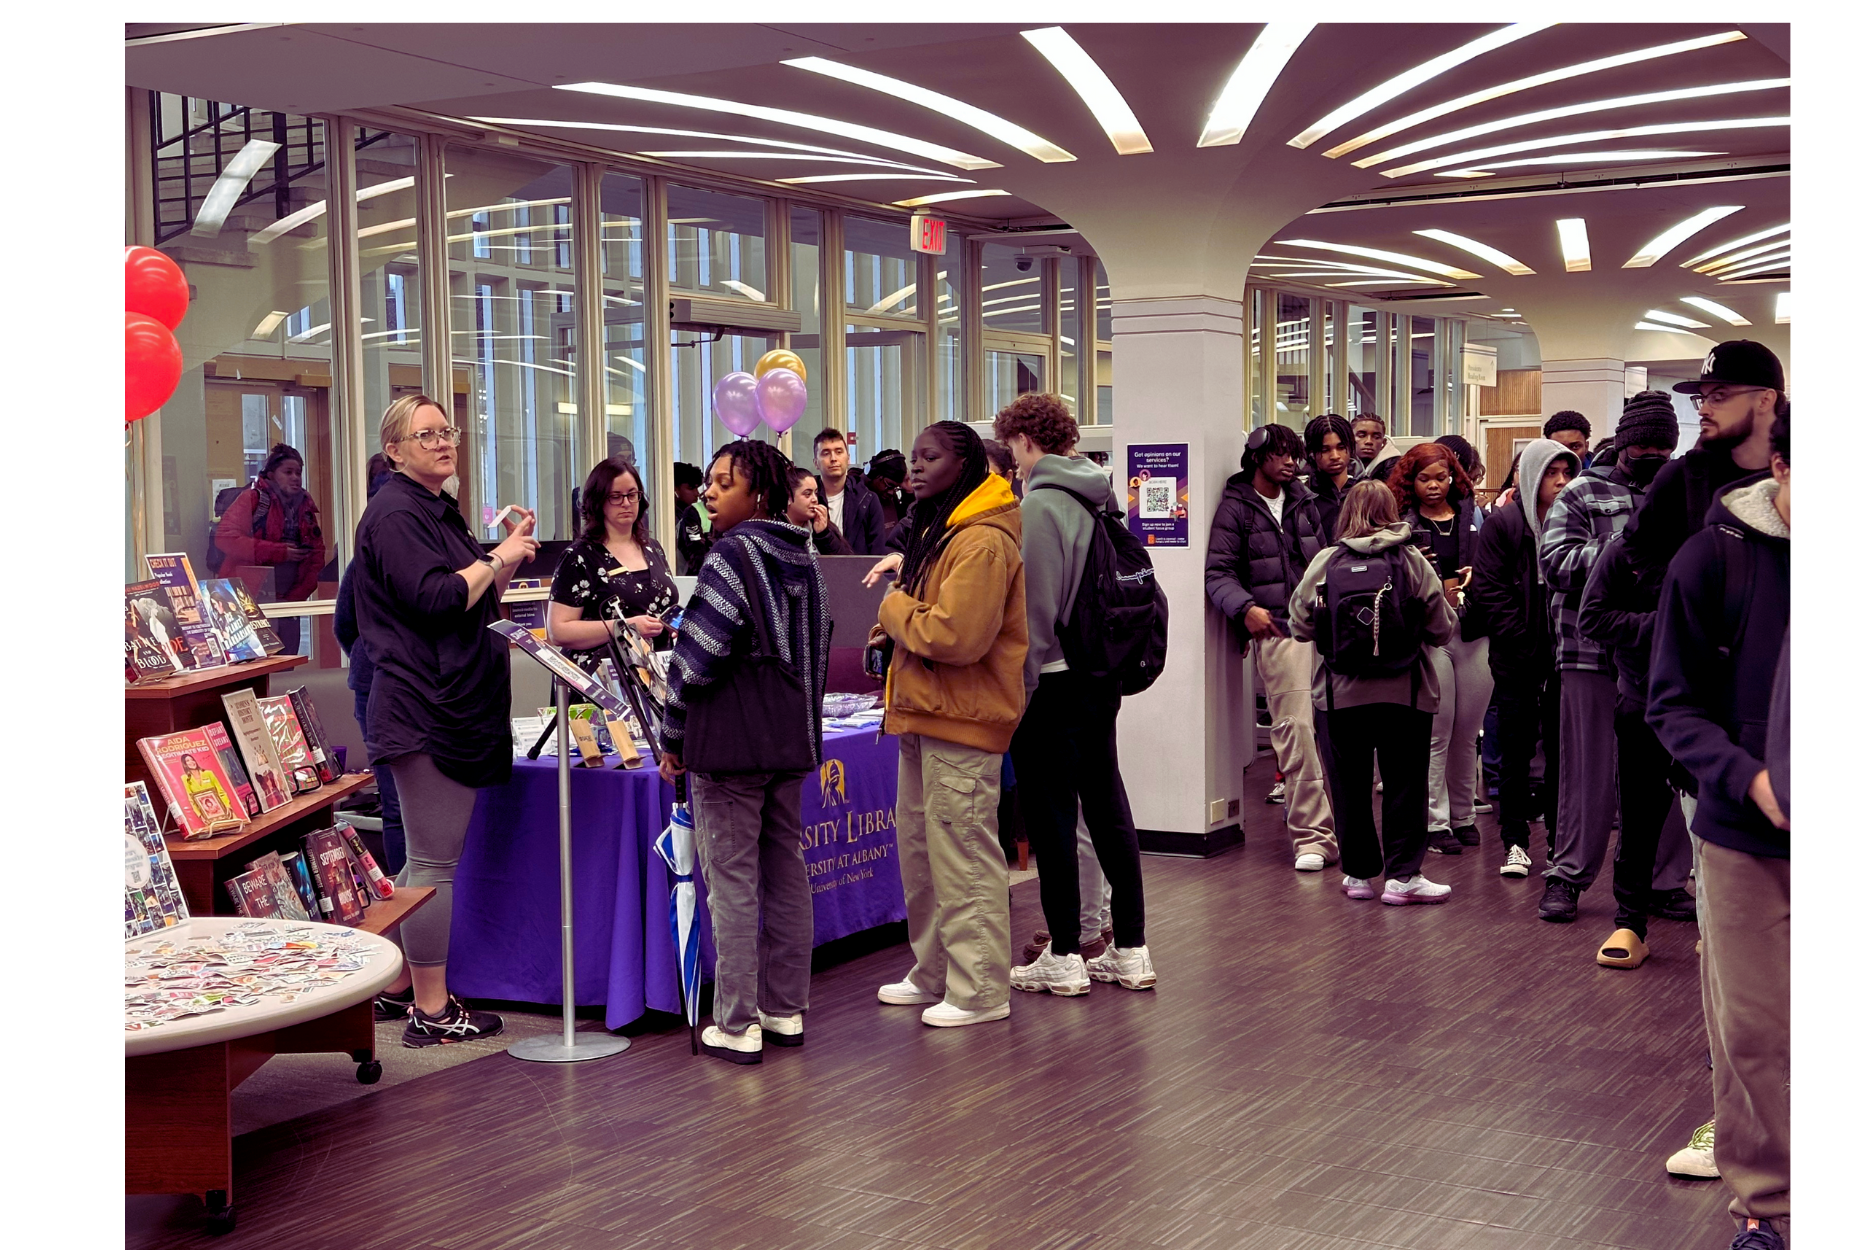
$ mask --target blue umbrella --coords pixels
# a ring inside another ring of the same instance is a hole
[[[700,934],[697,915],[695,832],[688,806],[685,778],[677,778],[677,794],[668,826],[654,843],[655,850],[668,866],[673,878],[670,909],[671,926],[687,1020],[690,1027],[692,1054],[699,1054],[698,1031],[700,981]]]

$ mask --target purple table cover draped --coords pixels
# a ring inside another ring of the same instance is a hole
[[[667,821],[674,793],[650,768],[594,770],[574,767],[571,777],[576,1004],[605,1006],[607,1028],[622,1027],[650,1008],[677,1014],[681,1001],[669,919],[670,875],[650,846]],[[561,934],[558,875],[558,792],[555,760],[547,758],[517,761],[508,785],[481,790],[456,876],[449,968],[452,989],[466,997],[556,1004],[561,1002]],[[867,728],[826,734],[827,762],[802,788],[802,843],[814,896],[816,945],[906,917],[895,838],[897,740]],[[704,899],[702,967],[708,977],[715,961]]]

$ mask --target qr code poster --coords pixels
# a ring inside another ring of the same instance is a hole
[[[1189,546],[1188,527],[1189,495],[1189,444],[1130,445],[1127,450],[1127,508],[1129,529],[1146,544],[1152,546]]]

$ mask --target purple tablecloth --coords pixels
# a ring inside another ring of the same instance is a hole
[[[593,770],[572,769],[573,882],[577,1004],[605,1006],[607,1028],[621,1027],[650,1008],[675,1013],[681,1008],[669,919],[670,875],[650,845],[666,824],[674,793],[650,768]],[[508,785],[481,791],[455,880],[450,960],[450,987],[468,997],[547,1003],[561,1002],[561,930],[559,913],[557,768],[552,758],[517,760]],[[869,728],[827,734],[827,763],[802,786],[802,843],[814,894],[816,944],[906,917],[896,849],[896,740]],[[707,978],[715,956],[705,924],[702,964]]]

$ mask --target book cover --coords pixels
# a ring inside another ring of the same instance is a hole
[[[233,788],[234,798],[244,819],[259,815],[261,808],[255,791],[238,752],[221,722],[212,722],[203,728]]]
[[[312,845],[315,874],[321,890],[332,903],[328,921],[342,925],[355,925],[363,918],[364,909],[351,876],[348,850],[342,837],[335,828],[326,828],[307,835]]]
[[[374,890],[369,882],[368,875],[358,857],[347,842],[346,849],[346,863],[357,898],[361,907],[367,909],[377,903]],[[333,828],[340,830],[342,839],[345,826],[341,823]]]
[[[288,696],[279,695],[256,699],[264,721],[273,740],[283,769],[292,780],[295,791],[301,793],[317,790],[321,784],[319,772],[310,754],[302,728]]]
[[[526,630],[542,643],[547,643],[547,614],[548,604],[546,600],[511,601],[505,604],[510,620]]]
[[[228,579],[212,579],[201,582],[202,606],[205,617],[216,631],[231,662],[242,662],[264,658],[268,653],[235,594]]]
[[[316,918],[331,923],[334,909],[332,899],[327,893],[319,875],[317,857],[311,833],[305,833],[299,837],[300,854],[299,859],[314,893],[317,906]]]
[[[286,871],[305,912],[310,919],[320,919],[322,915],[317,894],[303,854],[298,851],[289,851],[280,856],[282,864]]]
[[[143,782],[125,784],[125,886],[126,940],[189,920],[188,906],[178,882],[161,831],[161,825]]]
[[[161,583],[169,593],[172,607],[193,660],[191,668],[206,668],[226,663],[227,659],[218,636],[203,613],[199,586],[186,553],[146,554],[145,561],[151,577]]]
[[[227,880],[224,884],[234,903],[239,915],[256,918],[283,918],[273,883],[263,871],[250,870]]]
[[[237,828],[246,821],[231,779],[226,774],[207,730],[197,729],[139,739],[138,749],[175,817],[185,839],[198,839]]]
[[[254,630],[267,655],[277,655],[284,650],[284,643],[263,612],[247,587],[244,580],[238,576],[222,579],[228,583],[248,621]]]
[[[395,885],[383,872],[357,832],[351,825],[341,822],[336,827],[340,829],[348,847],[365,872],[369,888],[377,897],[387,899],[394,897]]]
[[[286,775],[254,692],[249,688],[222,694],[230,734],[241,755],[262,811],[271,811],[290,801],[291,784]]]
[[[577,694],[616,715],[626,711],[625,704],[604,687],[603,683],[577,667],[552,645],[536,638],[526,629],[512,621],[501,619],[490,623],[487,628],[498,633],[531,655]]]
[[[125,644],[126,678],[132,682],[164,677],[185,668],[183,653],[185,645],[166,591],[161,583],[152,579],[128,584],[125,588]]]
[[[299,920],[312,919],[304,907],[278,853],[271,851],[248,863],[247,870],[260,872],[272,886],[279,913],[283,918]]]
[[[327,783],[337,780],[340,775],[337,760],[309,692],[305,685],[291,688],[287,693],[306,740],[308,749],[322,782]]]

